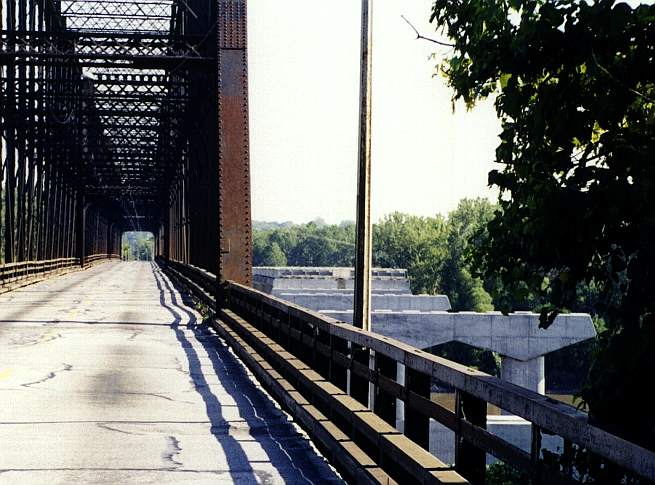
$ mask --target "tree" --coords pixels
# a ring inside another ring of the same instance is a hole
[[[503,168],[489,173],[489,182],[500,189],[499,207],[477,252],[476,264],[484,278],[500,277],[506,310],[532,293],[545,302],[540,323],[546,328],[560,311],[572,307],[579,298],[581,288],[593,286],[599,291],[595,312],[602,316],[608,329],[600,335],[600,349],[590,372],[589,384],[583,392],[593,421],[632,440],[655,449],[655,420],[649,400],[644,399],[644,373],[655,371],[655,244],[655,68],[655,4],[634,7],[611,0],[435,0],[431,20],[450,37],[454,46],[442,67],[457,100],[461,99],[469,106],[491,93],[497,95],[495,106],[503,126],[495,159]]]
[[[265,248],[264,253],[264,258],[261,265],[268,266],[287,266],[287,259],[284,253],[276,242],[271,242],[273,243]]]
[[[407,269],[414,293],[422,293],[435,294],[439,292],[439,274],[447,254],[447,229],[446,222],[442,216],[430,217],[421,217],[398,213],[394,213],[387,216],[375,225],[373,239],[373,263],[378,266]]]
[[[449,213],[447,223],[448,232],[447,239],[448,254],[440,272],[440,290],[449,296],[452,308],[457,311],[490,311],[494,309],[491,296],[484,289],[482,279],[472,276],[470,269],[470,263],[468,259],[471,244],[476,244],[476,233],[487,224],[493,215],[494,207],[487,199],[462,199],[455,210]]]
[[[352,266],[354,258],[354,242],[355,236],[354,223],[343,223],[339,225],[327,225],[323,223],[310,222],[302,225],[266,223],[257,223],[253,232],[253,261],[255,266],[276,265],[307,266]],[[257,227],[266,227],[258,230]]]

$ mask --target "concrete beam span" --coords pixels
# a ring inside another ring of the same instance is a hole
[[[340,478],[315,450],[307,438],[273,402],[234,355],[213,332],[200,326],[201,317],[185,303],[166,277],[150,263],[106,263],[86,271],[69,274],[17,290],[0,296],[0,482],[4,484],[45,483],[294,483],[340,483]]]

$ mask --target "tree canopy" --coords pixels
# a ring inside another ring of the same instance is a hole
[[[495,95],[495,108],[503,126],[495,160],[502,167],[489,173],[489,183],[500,189],[499,205],[474,254],[481,277],[501,279],[499,306],[507,311],[530,295],[537,295],[543,303],[542,326],[547,327],[560,310],[575,307],[583,290],[593,289],[597,297],[593,311],[602,317],[608,329],[601,336],[601,349],[591,370],[590,383],[583,395],[589,406],[591,417],[615,432],[653,448],[655,441],[655,420],[648,400],[642,398],[649,383],[642,376],[655,370],[655,203],[655,4],[634,6],[612,0],[435,0],[431,19],[452,41],[453,48],[442,60],[441,68],[454,92],[454,100],[463,100],[469,107],[484,96]]]
[[[444,216],[423,217],[400,213],[391,213],[374,225],[373,250],[373,263],[377,267],[407,268],[413,293],[448,294],[454,310],[468,310],[487,311],[493,309],[493,302],[481,279],[472,275],[467,254],[470,246],[478,243],[473,235],[491,219],[495,206],[486,199],[463,199],[455,210]],[[315,221],[307,224],[296,225],[288,223],[279,224],[254,222],[253,262],[257,266],[352,266],[354,261],[355,243],[355,224],[347,221],[335,226]]]

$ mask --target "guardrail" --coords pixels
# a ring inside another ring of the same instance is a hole
[[[71,267],[79,266],[79,260],[76,258],[60,258],[56,259],[39,261],[29,261],[10,263],[0,265],[0,288],[5,288],[12,287],[25,281],[54,274]]]
[[[110,254],[96,254],[94,255],[86,256],[85,259],[85,268],[100,261],[108,259],[120,259],[120,255]]]
[[[222,308],[216,310],[213,326],[232,346],[258,377],[300,422],[343,473],[354,481],[373,481],[396,480],[402,483],[485,483],[487,453],[529,477],[533,483],[580,483],[589,478],[589,470],[593,470],[598,483],[644,483],[655,480],[655,453],[613,435],[589,423],[588,416],[573,407],[478,371],[430,354],[387,337],[364,331],[245,286],[228,281],[221,289]],[[532,423],[532,446],[530,454],[486,430],[487,402]],[[163,267],[210,308],[217,289],[214,274],[181,263],[160,261]],[[456,461],[452,468],[427,453],[431,418],[455,432]],[[432,383],[449,386],[456,394],[455,411],[429,399]],[[563,447],[556,456],[541,449],[542,432],[563,437]],[[403,433],[395,428],[396,402],[404,402],[405,424]],[[372,410],[360,402],[368,403],[369,394],[373,403]],[[621,482],[625,477],[642,482]],[[400,378],[399,368],[404,369],[404,378]]]
[[[79,268],[79,258],[59,258],[50,260],[14,262],[0,265],[0,292],[7,291],[39,279],[55,275],[68,270]],[[116,255],[99,254],[90,256],[86,258],[85,268],[102,260],[109,259],[120,258]]]

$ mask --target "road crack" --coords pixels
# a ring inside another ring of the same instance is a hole
[[[62,372],[66,372],[72,370],[72,365],[63,363],[63,367],[55,371],[51,371],[44,377],[36,381],[25,383],[19,384],[23,387],[31,387],[36,385],[41,384],[47,381],[55,378],[58,374]]]

